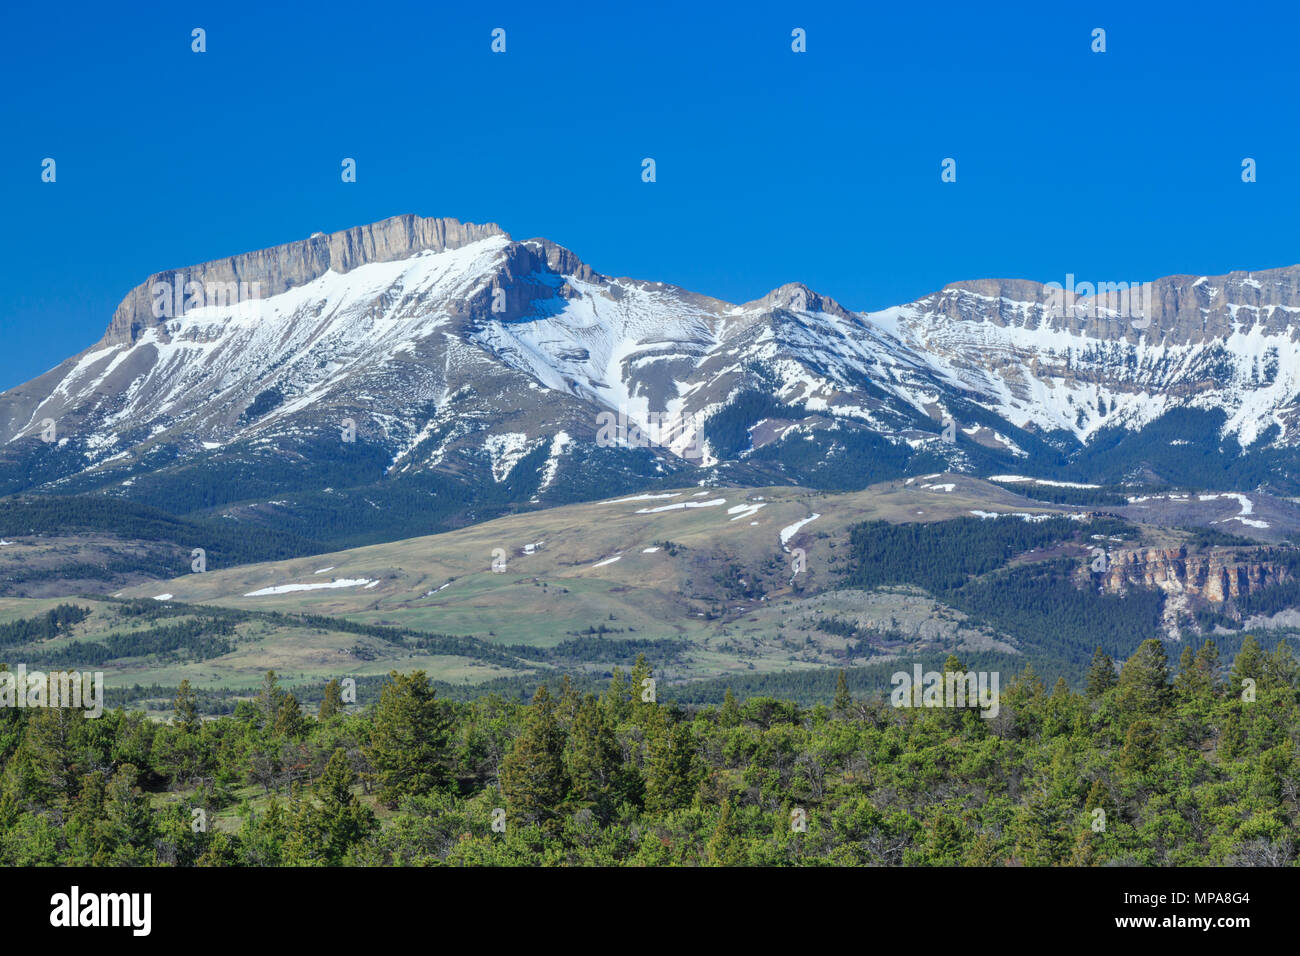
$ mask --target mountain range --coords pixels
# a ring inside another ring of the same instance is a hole
[[[671,485],[800,486],[843,491],[920,473],[1006,473],[1086,485],[1143,488],[1174,486],[1297,495],[1300,383],[1300,267],[1156,279],[1139,320],[1099,293],[1061,301],[1054,287],[1024,280],[962,280],[914,302],[874,312],[856,312],[798,282],[747,303],[731,303],[660,282],[604,276],[567,249],[545,239],[514,240],[497,225],[407,216],[154,274],[126,295],[100,340],[38,378],[0,394],[0,493],[111,497],[181,516],[211,519],[332,545],[382,540],[451,528],[507,512]]]

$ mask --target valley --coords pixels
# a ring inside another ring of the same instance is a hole
[[[285,560],[209,566],[79,598],[0,598],[7,621],[34,617],[64,599],[93,612],[66,635],[20,649],[31,661],[58,661],[63,648],[124,647],[123,652],[93,652],[114,694],[189,681],[219,713],[256,688],[269,668],[307,701],[331,679],[378,680],[390,670],[419,667],[452,697],[494,689],[527,698],[536,681],[558,671],[598,684],[645,653],[670,691],[684,699],[718,700],[726,687],[779,688],[805,700],[844,667],[862,689],[879,688],[900,661],[941,659],[949,653],[1018,670],[1028,662],[1047,677],[1078,681],[1095,645],[1120,658],[1148,636],[1176,642],[1211,634],[1227,648],[1240,640],[1241,616],[1290,604],[1300,551],[1216,530],[1242,509],[1241,496],[1202,496],[1199,529],[1130,521],[1129,514],[1153,517],[1151,500],[1096,508],[1034,500],[1025,482],[992,482],[957,474],[935,474],[882,483],[859,492],[821,492],[789,487],[678,488],[530,511],[447,532]],[[217,646],[173,646],[145,652],[120,640],[143,605],[149,614],[222,635]],[[1248,501],[1274,520],[1254,533],[1291,534],[1297,523],[1295,505],[1254,495]],[[43,543],[17,535],[0,549],[0,560],[30,561]],[[1067,603],[1054,618],[1035,617],[1032,607],[1052,593]],[[955,549],[972,561],[949,572],[935,571]],[[932,536],[894,541],[888,530],[932,529]],[[1264,624],[1256,633],[1291,639],[1289,627]],[[1190,517],[1180,493],[1172,493],[1180,521]],[[131,701],[146,705],[158,691],[138,690]]]

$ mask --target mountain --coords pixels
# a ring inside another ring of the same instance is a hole
[[[125,296],[98,342],[36,379],[0,394],[0,493],[114,496],[201,522],[241,523],[334,547],[443,530],[522,508],[559,504],[667,485],[797,485],[844,490],[921,472],[998,473],[1101,484],[1174,485],[1297,494],[1300,267],[1214,277],[1173,276],[1152,282],[1140,319],[1096,286],[1076,285],[1077,297],[1022,279],[958,282],[916,302],[873,313],[855,312],[799,283],[784,285],[754,302],[732,304],[658,282],[604,276],[552,241],[513,239],[499,227],[409,215],[151,276]]]

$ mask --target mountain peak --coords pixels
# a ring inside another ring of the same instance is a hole
[[[767,312],[777,309],[799,312],[823,312],[846,317],[850,315],[849,311],[830,297],[821,295],[801,282],[792,282],[781,285],[760,299],[745,303],[744,309]]]
[[[118,306],[103,339],[106,345],[134,341],[142,330],[158,324],[152,290],[157,282],[180,288],[187,283],[259,283],[258,292],[262,297],[275,295],[319,277],[329,271],[345,273],[361,265],[403,259],[424,251],[442,252],[495,236],[510,237],[497,223],[465,223],[453,218],[422,217],[414,214],[406,214],[328,234],[316,232],[308,238],[216,260],[153,274],[143,283],[131,290]]]

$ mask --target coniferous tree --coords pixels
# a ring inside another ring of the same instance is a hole
[[[564,762],[564,736],[558,722],[556,703],[544,684],[539,686],[532,700],[523,730],[502,762],[499,779],[511,820],[525,823],[547,823],[554,820],[565,793],[567,783]]]
[[[1273,652],[1269,655],[1264,664],[1264,671],[1268,685],[1274,688],[1295,688],[1300,679],[1300,665],[1290,647],[1285,641],[1279,639]]]
[[[624,789],[621,785],[624,771],[621,751],[613,730],[595,696],[587,695],[580,703],[565,743],[564,762],[568,774],[570,795],[577,804],[591,808],[601,822],[608,820]]]
[[[732,866],[741,865],[744,859],[739,831],[734,818],[735,812],[734,801],[728,799],[723,802],[717,823],[706,847],[706,859],[713,866]]]
[[[321,865],[336,866],[343,862],[346,853],[377,825],[370,810],[359,803],[351,788],[358,778],[341,747],[333,753],[314,790],[316,801],[306,796],[301,798],[290,823],[284,849],[286,862],[292,865]]]
[[[327,720],[343,710],[342,692],[340,682],[336,679],[332,679],[326,684],[318,715],[321,721]]]
[[[1222,667],[1218,649],[1213,640],[1207,638],[1198,652],[1195,659],[1195,667],[1199,675],[1201,683],[1208,693],[1215,694],[1221,692],[1222,678]]]
[[[373,713],[370,741],[364,752],[371,768],[366,777],[375,785],[379,799],[385,806],[394,807],[403,796],[426,794],[448,784],[448,754],[451,723],[449,714],[430,686],[424,671],[420,670],[406,676],[392,671]]]
[[[689,726],[679,722],[658,734],[650,741],[649,754],[645,770],[646,808],[655,811],[675,809],[687,806],[691,801],[699,784],[700,776],[695,742]]]
[[[303,736],[307,730],[307,721],[302,713],[300,704],[292,693],[283,693],[281,697],[275,716],[273,728],[273,733],[279,736],[291,739],[297,739]]]
[[[628,717],[631,705],[629,695],[629,689],[627,677],[619,666],[615,666],[612,670],[611,678],[607,687],[601,698],[601,704],[614,724],[620,723]]]
[[[659,708],[655,698],[657,694],[652,695],[651,689],[653,678],[653,670],[644,653],[640,653],[637,657],[632,670],[630,682],[631,700],[630,716],[633,721],[645,727],[648,721],[652,721]]]
[[[1230,693],[1239,696],[1247,679],[1254,681],[1256,685],[1262,685],[1266,675],[1266,664],[1264,656],[1254,636],[1248,634],[1244,638],[1240,649],[1234,660],[1231,672],[1231,682]]]
[[[1087,675],[1086,684],[1087,697],[1091,701],[1097,701],[1109,690],[1117,684],[1118,679],[1112,658],[1099,646],[1095,650]]]
[[[842,716],[848,713],[852,705],[852,698],[848,688],[846,673],[843,669],[839,669],[837,677],[836,689],[832,706],[835,713]]]
[[[1150,715],[1163,712],[1167,707],[1170,693],[1168,663],[1163,641],[1156,639],[1148,639],[1125,661],[1120,673],[1118,683],[1118,697],[1121,708],[1128,713]]]
[[[190,733],[195,733],[199,730],[201,721],[198,713],[196,696],[187,678],[183,679],[179,685],[177,694],[173,702],[174,719],[177,726],[184,731]]]
[[[108,838],[111,843],[111,865],[139,866],[153,862],[152,852],[155,829],[149,801],[137,785],[138,770],[133,765],[123,764],[107,784],[104,801]]]
[[[283,690],[279,687],[277,675],[274,670],[268,670],[263,677],[263,682],[257,700],[257,706],[260,713],[263,727],[273,732],[284,694]]]
[[[105,806],[107,789],[103,774],[98,770],[84,776],[80,790],[64,828],[69,850],[69,863],[86,866],[105,866],[110,864],[113,841],[108,829]]]
[[[720,713],[720,724],[724,727],[733,727],[739,725],[741,718],[741,714],[738,702],[730,687],[727,687]]]

